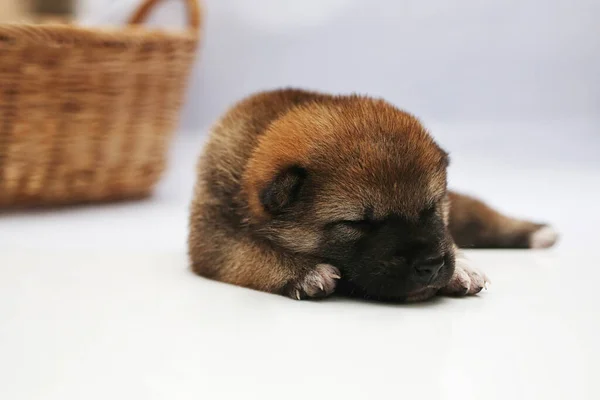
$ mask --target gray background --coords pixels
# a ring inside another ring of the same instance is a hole
[[[600,109],[600,2],[593,0],[454,0],[361,0],[205,0],[205,28],[203,44],[182,124],[185,129],[202,128],[211,122],[233,101],[256,90],[280,86],[292,85],[336,92],[360,92],[384,97],[428,120],[442,121],[580,118],[597,114]],[[182,0],[169,0],[153,15],[153,24],[175,26],[181,22]],[[103,9],[115,0],[83,0],[79,12],[85,16]],[[128,5],[103,20],[115,20],[127,12]],[[136,4],[130,0],[120,0],[124,4]]]
[[[487,153],[491,157],[528,163],[533,157],[546,164],[570,162],[598,164],[596,154],[600,148],[598,115],[600,101],[600,2],[593,0],[451,0],[204,0],[205,21],[202,45],[181,120],[182,134],[201,135],[231,103],[254,91],[284,86],[296,86],[339,93],[356,92],[383,97],[419,116],[448,150],[458,156]],[[80,0],[79,14],[97,24],[120,24],[140,1],[136,0]],[[151,17],[150,25],[180,28],[184,23],[184,0],[165,0]]]

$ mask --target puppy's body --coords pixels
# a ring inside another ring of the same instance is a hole
[[[336,290],[373,298],[419,300],[438,293],[466,294],[479,292],[484,284],[484,276],[455,261],[455,241],[462,246],[491,247],[526,247],[547,245],[550,233],[536,236],[542,226],[505,217],[472,198],[446,192],[447,157],[415,118],[383,101],[357,96],[335,96],[290,89],[257,94],[238,103],[216,124],[198,166],[198,175],[190,222],[189,252],[193,271],[206,277],[259,290],[300,298],[325,296]]]

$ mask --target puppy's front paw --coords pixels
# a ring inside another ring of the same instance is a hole
[[[309,298],[316,298],[329,296],[333,293],[337,284],[337,280],[341,278],[340,271],[335,267],[328,264],[318,264],[315,268],[311,270],[300,279],[291,283],[285,290],[285,294],[291,298],[299,300]]]
[[[474,268],[468,266],[462,262],[457,262],[454,273],[448,285],[440,290],[440,294],[455,296],[460,296],[473,295],[479,293],[483,288],[487,287],[489,280],[483,273]]]

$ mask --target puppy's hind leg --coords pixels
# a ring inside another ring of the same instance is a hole
[[[553,246],[558,238],[557,232],[549,225],[516,219],[502,214],[477,199],[450,191],[450,217],[449,228],[456,244],[460,247],[467,248],[545,248]]]

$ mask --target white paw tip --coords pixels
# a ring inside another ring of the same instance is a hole
[[[530,235],[530,247],[534,249],[548,248],[554,245],[558,239],[558,234],[552,227],[548,226],[544,226]]]
[[[483,282],[483,288],[486,290],[490,290],[490,286],[492,286],[492,282],[488,279],[486,278],[485,282]]]

